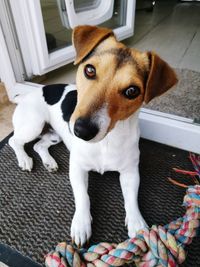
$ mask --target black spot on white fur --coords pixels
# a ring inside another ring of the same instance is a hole
[[[59,141],[55,140],[51,140],[52,143],[57,143]]]
[[[43,92],[43,96],[47,104],[52,105],[56,104],[61,98],[65,89],[65,87],[69,84],[54,84],[45,86],[42,88]]]
[[[76,106],[77,102],[77,91],[75,90],[68,92],[67,94],[62,102],[61,107],[62,112],[63,116],[63,119],[68,122],[69,122],[71,116]]]

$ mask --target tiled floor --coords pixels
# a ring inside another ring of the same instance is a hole
[[[135,26],[135,36],[124,42],[141,50],[154,50],[164,58],[171,65],[176,68],[181,68],[193,70],[199,72],[200,70],[200,55],[199,51],[200,45],[200,3],[182,3],[172,0],[166,1],[157,1],[153,14],[141,12],[137,12]]]

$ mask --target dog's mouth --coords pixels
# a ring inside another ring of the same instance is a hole
[[[100,109],[90,117],[80,117],[73,122],[70,123],[71,132],[77,137],[85,141],[92,142],[98,142],[100,141],[107,135],[110,123],[110,118],[107,113],[107,108],[103,107]]]

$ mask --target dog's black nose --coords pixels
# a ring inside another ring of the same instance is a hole
[[[98,126],[95,123],[91,122],[90,118],[78,118],[75,123],[74,128],[74,134],[78,137],[86,141],[88,141],[94,138],[98,132],[99,130]]]

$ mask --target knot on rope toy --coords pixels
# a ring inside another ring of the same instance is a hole
[[[186,208],[186,212],[184,216],[164,226],[153,226],[150,228],[146,228],[138,232],[135,238],[129,239],[119,244],[101,243],[92,246],[88,249],[79,249],[64,242],[57,245],[55,251],[50,252],[47,256],[45,261],[46,267],[65,267],[69,266],[84,267],[84,266],[91,267],[97,266],[98,267],[121,266],[127,263],[135,262],[138,267],[154,267],[152,266],[174,267],[182,263],[185,259],[185,254],[184,247],[192,242],[193,237],[197,236],[200,224],[200,185],[196,185],[194,186],[189,186],[185,195],[183,204]]]

